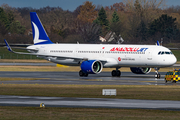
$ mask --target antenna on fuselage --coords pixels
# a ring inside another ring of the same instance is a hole
[[[160,46],[159,41],[157,41],[156,45],[159,46]]]
[[[161,38],[161,45],[162,47],[163,39],[163,38]]]
[[[162,46],[163,40],[163,38],[161,38],[161,42],[160,44],[158,40],[156,44],[158,46]]]

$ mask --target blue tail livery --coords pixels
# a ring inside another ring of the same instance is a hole
[[[53,43],[49,38],[43,26],[42,25],[42,24],[37,14],[35,13],[37,12],[30,12],[31,23],[32,27],[33,37],[34,45],[43,44],[53,44]]]

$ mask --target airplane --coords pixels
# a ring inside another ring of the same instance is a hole
[[[151,68],[155,68],[156,72],[155,77],[160,79],[160,75],[158,72],[159,69],[163,67],[168,67],[173,65],[176,63],[177,59],[169,49],[165,47],[156,45],[142,45],[120,44],[56,44],[51,41],[48,36],[36,12],[30,12],[31,22],[33,37],[34,45],[31,45],[25,48],[28,52],[28,53],[23,52],[19,52],[13,51],[6,40],[4,40],[9,51],[15,53],[19,54],[23,54],[36,55],[36,56],[58,64],[66,65],[71,66],[80,66],[81,70],[79,72],[79,77],[86,77],[90,74],[100,74],[103,68],[116,68],[110,73],[114,77],[121,77],[121,72],[118,68],[125,67],[129,67],[132,72],[136,74],[148,74],[151,70]]]

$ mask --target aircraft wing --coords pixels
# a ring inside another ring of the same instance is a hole
[[[12,49],[6,40],[4,39],[6,45],[8,50],[11,52],[18,54],[33,55],[35,55],[48,58],[49,56],[49,58],[53,57],[57,59],[59,58],[60,59],[64,58],[65,59],[72,59],[80,61],[93,60],[90,58],[76,57],[62,56],[47,55],[42,54],[38,54],[35,52],[38,52],[38,49],[32,49],[22,48],[14,47],[14,48],[26,50],[33,51],[33,53],[19,52],[13,51]],[[95,59],[101,61],[101,62],[105,62],[108,60],[102,59]]]

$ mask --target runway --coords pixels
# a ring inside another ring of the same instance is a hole
[[[180,101],[174,101],[156,100],[141,100],[123,99],[113,99],[95,98],[81,98],[53,97],[41,97],[23,96],[10,96],[0,95],[0,106],[30,106],[39,107],[41,103],[45,103],[45,107],[74,107],[93,108],[111,108],[136,109],[154,109],[173,110],[180,110]]]
[[[122,73],[121,77],[111,77],[111,76],[110,72],[104,72],[95,75],[91,74],[87,77],[79,77],[79,76],[78,72],[0,72],[0,77],[4,77],[21,78],[36,78],[35,80],[15,81],[0,81],[0,84],[43,84],[70,84],[89,85],[167,85],[164,81],[164,72],[160,73],[161,75],[161,79],[158,79],[154,78],[154,72],[151,73],[146,75],[140,75],[134,74],[130,72],[122,72]],[[179,85],[179,83],[176,84]]]
[[[110,72],[103,72],[99,74],[95,75],[90,75],[87,77],[79,77],[78,72],[0,72],[0,77],[21,78],[33,78],[36,80],[4,81],[0,81],[0,84],[62,84],[95,85],[172,85],[172,83],[165,83],[164,81],[164,77],[165,73],[164,72],[160,73],[161,75],[161,79],[158,79],[154,78],[154,72],[149,73],[151,74],[145,75],[137,75],[130,72],[122,72],[122,76],[120,77],[111,77],[111,76]],[[174,110],[180,110],[180,101],[176,101],[156,100],[143,100],[121,99],[115,99],[93,98],[74,98],[68,97],[70,98],[58,97],[42,97],[22,96],[0,95],[0,106],[38,106],[39,108],[40,103],[44,103],[47,107],[82,107],[89,108],[87,107],[98,108],[130,108],[149,109],[153,109]],[[176,83],[176,85],[180,85],[179,83]]]

